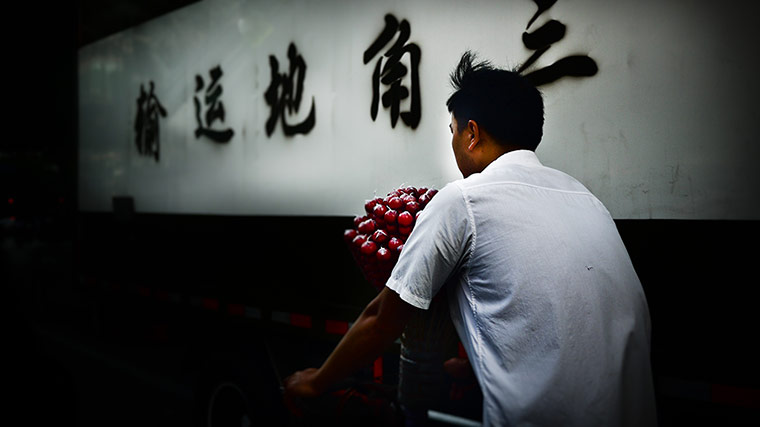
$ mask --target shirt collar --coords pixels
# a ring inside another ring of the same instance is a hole
[[[516,150],[505,153],[490,163],[483,171],[484,172],[487,170],[514,164],[528,166],[542,166],[542,165],[534,151],[523,149]]]

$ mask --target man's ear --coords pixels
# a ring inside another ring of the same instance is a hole
[[[474,150],[481,141],[481,136],[479,126],[474,120],[469,120],[467,124],[467,130],[469,134],[470,138],[467,149],[470,151]]]

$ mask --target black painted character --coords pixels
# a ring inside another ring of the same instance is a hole
[[[382,95],[383,108],[390,108],[391,124],[394,129],[400,115],[404,123],[413,129],[417,127],[421,118],[421,102],[418,71],[421,55],[420,47],[414,43],[407,44],[410,36],[410,25],[405,19],[400,22],[391,14],[386,14],[385,19],[385,27],[376,39],[364,53],[363,60],[365,65],[372,59],[393,39],[394,35],[398,32],[399,34],[395,42],[377,61],[372,77],[373,91],[372,103],[370,109],[372,120],[376,120],[380,98],[379,89],[381,83],[389,88]],[[408,69],[401,61],[402,56],[408,54],[411,67],[411,91],[406,87],[402,85],[402,80],[407,74]],[[410,96],[411,92],[410,111],[400,112],[400,102]],[[383,57],[387,58],[383,66]]]
[[[139,154],[147,156],[153,156],[157,162],[160,156],[160,145],[159,116],[166,117],[167,113],[154,93],[154,83],[150,80],[149,87],[149,92],[146,93],[142,84],[140,86],[140,94],[137,100],[137,114],[135,120],[134,126],[136,133],[136,144]]]
[[[287,122],[285,110],[287,106],[287,114],[298,113],[303,95],[303,85],[307,67],[303,57],[298,53],[294,43],[290,43],[288,50],[289,68],[287,73],[279,73],[279,61],[271,54],[269,58],[271,73],[271,82],[265,93],[265,99],[270,108],[270,115],[266,123],[266,130],[267,136],[271,136],[279,119],[282,124],[283,131],[287,137],[297,134],[307,134],[312,130],[315,124],[315,100],[312,96],[311,108],[307,118],[301,123],[292,125]]]
[[[210,70],[211,83],[205,91],[205,95],[202,97],[203,103],[206,107],[205,117],[201,116],[201,107],[202,103],[197,95],[194,97],[197,125],[195,132],[196,139],[202,136],[207,137],[218,143],[225,143],[230,141],[234,134],[233,129],[217,130],[211,129],[212,123],[217,120],[225,121],[225,111],[224,106],[219,99],[223,91],[222,87],[219,81],[223,74],[222,70],[220,66],[216,66]],[[205,82],[200,75],[196,75],[196,94],[203,90],[205,86]],[[205,118],[205,125],[204,124],[203,118]]]
[[[566,26],[559,21],[551,20],[531,33],[527,31],[539,15],[555,4],[557,0],[532,0],[537,4],[538,9],[527,25],[522,37],[525,47],[535,51],[527,61],[519,68],[518,72],[522,73],[550,48],[552,44],[559,41],[565,36]],[[598,70],[596,62],[590,57],[583,55],[572,55],[561,59],[546,67],[531,72],[524,75],[537,86],[548,84],[566,76],[587,77],[595,75]]]

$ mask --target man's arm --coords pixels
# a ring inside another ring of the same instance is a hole
[[[386,287],[370,302],[350,329],[320,368],[296,372],[285,380],[285,397],[313,397],[322,394],[339,381],[345,378],[360,368],[368,365],[383,353],[387,347],[400,336],[414,311],[419,309],[402,300],[397,293]]]

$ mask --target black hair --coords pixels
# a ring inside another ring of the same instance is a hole
[[[541,92],[525,78],[515,71],[496,68],[488,61],[475,62],[475,54],[468,50],[462,56],[457,67],[450,75],[452,85],[455,91],[446,102],[449,112],[453,114],[459,128],[463,128],[469,120],[473,120],[499,143],[503,145],[513,145],[534,151],[542,139],[544,118],[544,108]]]

